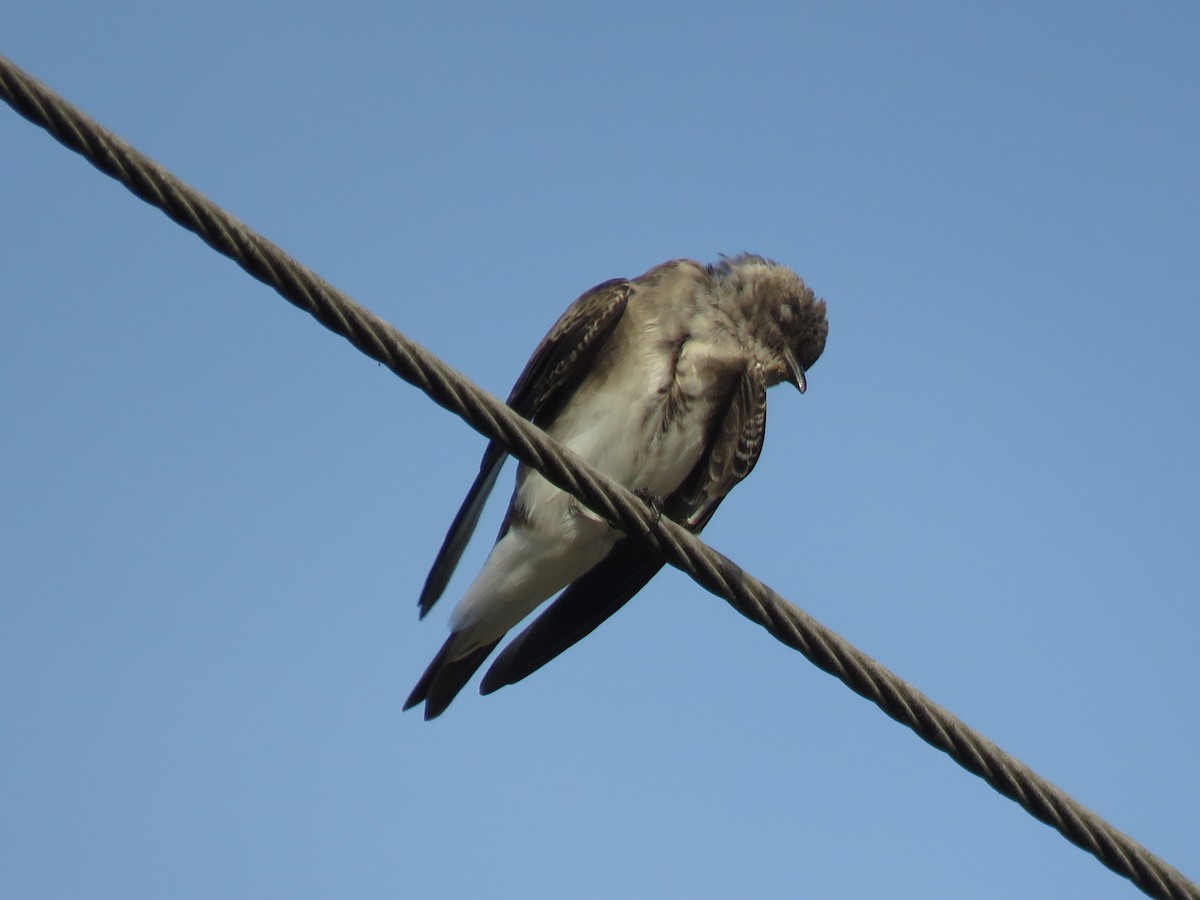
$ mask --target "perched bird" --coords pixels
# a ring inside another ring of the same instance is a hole
[[[571,305],[537,347],[513,389],[507,404],[607,475],[649,501],[666,516],[698,534],[730,490],[752,470],[761,452],[765,429],[767,388],[786,380],[804,392],[807,371],[821,355],[827,337],[825,306],[790,269],[749,253],[707,266],[688,259],[666,262],[631,280],[610,280],[586,292]],[[481,682],[484,695],[526,677],[596,628],[641,589],[665,562],[647,542],[625,535],[523,464],[497,540],[481,571],[450,615],[450,635],[406,701],[405,710],[423,702],[426,720],[440,715],[508,632],[556,592],[567,589],[499,654]],[[449,530],[418,601],[423,618],[443,592],[474,529],[507,453],[493,442],[486,448],[478,475]]]

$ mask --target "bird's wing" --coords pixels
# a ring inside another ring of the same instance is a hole
[[[606,282],[588,291],[571,304],[539,344],[516,383],[507,402],[517,413],[536,422],[550,419],[570,397],[622,315],[632,288],[628,281],[618,279]],[[508,453],[496,443],[490,441],[484,453],[477,476],[453,521],[428,575],[418,603],[421,617],[426,614],[443,593],[479,520],[483,508]]]
[[[628,537],[619,541],[602,561],[574,582],[513,640],[508,643],[490,666],[480,685],[481,693],[486,694],[525,678],[589,634],[637,593],[665,565],[662,556],[645,541]]]
[[[728,405],[723,416],[714,417],[714,428],[709,439],[709,451],[679,488],[664,501],[664,513],[694,533],[699,533],[734,486],[750,474],[759,459],[765,437],[766,417],[766,386],[762,372],[757,366],[749,365],[734,380],[729,391]]]
[[[480,685],[484,695],[525,678],[590,633],[634,596],[663,567],[665,560],[646,540],[628,536],[619,541],[602,561],[573,583],[497,655]],[[679,488],[663,502],[663,513],[695,533],[703,529],[729,491],[752,470],[760,455],[765,433],[766,411],[765,383],[758,368],[747,368],[733,377],[723,415],[714,416],[708,451]]]

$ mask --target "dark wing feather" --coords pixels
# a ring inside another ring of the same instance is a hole
[[[631,288],[626,280],[611,280],[591,289],[571,304],[536,348],[508,398],[508,405],[523,416],[536,422],[551,418],[569,398],[624,312]],[[454,519],[431,568],[418,602],[420,615],[424,617],[443,593],[477,525],[483,508],[508,454],[498,444],[489,443],[484,453],[479,473]]]
[[[584,293],[571,304],[535,349],[508,398],[508,405],[525,417],[534,421],[550,419],[569,398],[582,378],[590,369],[590,363],[623,314],[632,289],[630,281],[615,279],[603,283]]]
[[[625,538],[618,542],[604,559],[583,576],[575,581],[526,628],[501,651],[481,682],[480,693],[488,694],[507,684],[512,684],[526,677],[589,634],[637,593],[664,566],[664,560],[653,547],[639,539]]]
[[[449,530],[430,570],[418,602],[420,618],[424,617],[443,593],[478,523],[482,510],[498,476],[507,455],[497,443],[489,442],[481,462],[479,474],[472,485]]]
[[[490,667],[480,686],[484,695],[525,678],[590,633],[631,599],[665,564],[660,554],[643,540],[627,537],[618,542],[604,560],[572,584],[502,651]],[[663,513],[697,534],[703,529],[729,491],[753,469],[761,452],[765,432],[766,410],[765,384],[758,368],[748,368],[733,377],[724,414],[715,416],[709,439],[709,451],[676,491],[664,501]]]

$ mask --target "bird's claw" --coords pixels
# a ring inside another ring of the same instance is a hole
[[[648,489],[639,488],[633,490],[632,493],[644,502],[650,509],[652,513],[652,517],[646,532],[653,531],[661,519],[663,510],[663,499]]]

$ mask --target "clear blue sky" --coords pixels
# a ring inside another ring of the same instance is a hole
[[[673,258],[752,250],[791,265],[828,301],[832,334],[805,396],[773,391],[764,459],[705,532],[712,544],[1192,877],[1200,878],[1200,573],[1200,434],[1196,394],[1200,293],[1200,10],[1195,3],[817,4],[423,4],[65,3],[8,0],[0,51],[492,392],[503,395],[546,328],[583,288]],[[28,898],[493,897],[1139,897],[1137,890],[676,572],[666,572],[599,632],[526,682],[481,699],[472,686],[433,724],[399,706],[445,635],[446,613],[480,563],[504,502],[498,497],[444,603],[420,623],[414,605],[429,562],[476,467],[483,439],[8,110],[1,108],[0,327],[0,896]]]

